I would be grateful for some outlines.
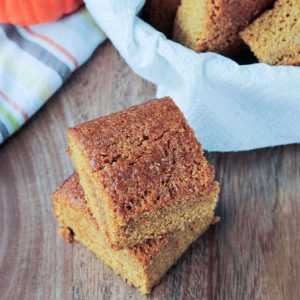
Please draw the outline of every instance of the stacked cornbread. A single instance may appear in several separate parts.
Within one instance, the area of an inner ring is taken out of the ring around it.
[[[194,240],[198,238],[213,221],[219,187],[218,183],[214,180],[214,171],[205,158],[201,146],[198,142],[193,131],[172,99],[165,98],[158,100],[153,100],[117,113],[78,125],[68,130],[69,153],[77,172],[64,182],[53,195],[54,214],[60,223],[62,235],[68,240],[76,239],[90,249],[100,258],[109,265],[129,283],[140,289],[142,293],[149,293],[151,289]]]

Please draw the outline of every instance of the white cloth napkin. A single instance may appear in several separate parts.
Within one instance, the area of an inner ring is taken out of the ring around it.
[[[264,64],[254,64],[241,66],[229,59],[213,53],[198,54],[170,40],[140,19],[137,15],[145,1],[141,0],[86,0],[86,6],[98,24],[110,39],[126,61],[135,72],[145,79],[150,81],[158,86],[157,97],[169,95],[174,99],[184,113],[204,148],[209,151],[238,151],[300,142],[300,67],[277,67]]]

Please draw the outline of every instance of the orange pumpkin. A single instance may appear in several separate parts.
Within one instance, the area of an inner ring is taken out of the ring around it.
[[[50,22],[58,19],[64,15],[72,12],[78,8],[82,4],[83,0],[0,0],[0,23],[7,23],[19,25],[26,26],[34,24]]]

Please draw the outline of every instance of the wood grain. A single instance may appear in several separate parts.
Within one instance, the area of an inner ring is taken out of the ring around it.
[[[110,44],[106,43],[100,48],[89,62],[79,70],[22,130],[0,147],[0,299],[143,299],[139,292],[128,286],[95,256],[78,244],[66,244],[57,233],[57,225],[51,213],[50,193],[74,170],[65,152],[66,147],[65,132],[66,128],[83,121],[118,110],[154,97],[154,87],[133,74]],[[300,299],[300,218],[300,145],[287,146],[242,153],[216,154],[211,153],[207,156],[216,168],[216,175],[221,184],[221,191],[218,213],[223,220],[208,231],[190,248],[164,278],[148,298],[155,299]]]

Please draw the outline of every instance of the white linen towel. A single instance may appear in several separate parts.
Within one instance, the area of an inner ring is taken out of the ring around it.
[[[147,24],[137,16],[145,0],[85,0],[86,6],[96,22],[110,39],[126,61],[135,72],[145,79],[150,81],[158,86],[157,97],[170,95],[181,108],[205,149],[211,151],[238,151],[300,142],[300,67],[271,66],[260,63],[242,66],[229,59],[213,53],[206,53],[198,54],[170,40]]]

